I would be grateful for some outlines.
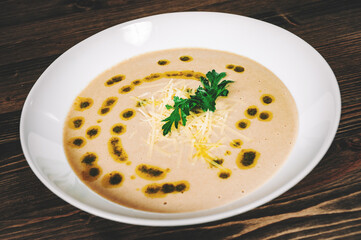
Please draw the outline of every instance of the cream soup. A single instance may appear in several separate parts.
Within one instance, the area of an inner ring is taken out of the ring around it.
[[[127,207],[154,212],[186,212],[212,208],[232,202],[248,194],[266,182],[280,167],[288,157],[296,138],[298,127],[298,117],[295,102],[285,85],[270,71],[258,63],[242,56],[215,50],[191,48],[187,49],[173,49],[149,53],[132,58],[120,63],[98,76],[79,94],[69,112],[64,126],[64,149],[70,165],[81,180],[95,192],[109,200]],[[163,120],[170,115],[173,109],[167,109],[165,104],[174,105],[173,96],[186,98],[195,93],[197,87],[201,85],[200,78],[213,69],[218,73],[225,72],[225,79],[235,81],[228,86],[229,94],[216,100],[216,110],[204,112],[200,109],[193,110],[184,127],[180,122],[178,129],[173,126],[170,133],[164,136],[162,132]]]

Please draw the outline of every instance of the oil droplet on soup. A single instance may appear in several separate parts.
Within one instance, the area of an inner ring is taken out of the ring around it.
[[[230,155],[231,155],[231,151],[227,150],[225,153],[225,156]]]
[[[116,103],[118,99],[117,97],[110,97],[108,98],[103,102],[103,106],[110,107],[114,106]]]
[[[231,175],[231,170],[227,169],[228,170],[220,170],[219,174],[218,172],[218,177],[221,179],[228,179]]]
[[[96,165],[88,168],[86,168],[81,172],[82,178],[84,181],[88,181],[91,182],[96,180],[101,176],[102,170],[99,165]]]
[[[132,80],[131,85],[136,86],[140,85],[144,82],[140,79],[138,79],[133,81]]]
[[[125,75],[123,75],[119,74],[119,75],[114,76],[105,82],[105,86],[111,86],[115,84],[120,82],[125,79]]]
[[[134,86],[132,85],[127,85],[123,86],[123,87],[119,89],[119,93],[124,94],[126,94],[130,92],[134,89]]]
[[[186,56],[185,54],[185,56],[181,56],[179,59],[184,62],[188,62],[193,60],[194,59],[190,56]]]
[[[111,129],[111,134],[116,135],[121,135],[125,133],[126,131],[126,125],[125,125],[121,123],[116,123],[118,124],[114,124]]]
[[[235,72],[240,73],[244,72],[245,71],[244,67],[240,66],[235,66],[233,69]]]
[[[163,60],[159,60],[158,63],[157,61],[158,65],[165,66],[163,65],[167,65],[171,62],[165,59],[161,59]]]
[[[253,168],[257,163],[258,158],[259,160],[260,154],[260,153],[252,149],[243,149],[238,155],[236,161],[237,166],[241,169],[246,169]]]
[[[238,139],[235,139],[230,142],[230,146],[234,148],[241,148],[242,144],[243,144],[242,140]]]
[[[83,111],[89,109],[93,104],[93,100],[92,98],[78,97],[77,97],[74,103],[74,109],[77,111]]]
[[[131,109],[126,109],[122,111],[120,115],[120,118],[123,120],[128,120],[132,119],[135,115],[135,110]]]
[[[143,81],[147,82],[151,82],[159,79],[165,76],[161,73],[153,73],[143,78]]]
[[[82,148],[86,143],[86,142],[85,138],[81,137],[74,137],[70,139],[69,139],[68,143],[71,147],[76,148]]]
[[[273,117],[273,116],[272,112],[268,111],[263,111],[259,114],[258,119],[261,121],[271,121]]]
[[[155,181],[156,180],[160,180],[165,178],[167,173],[170,170],[168,169],[163,169],[159,167],[151,165],[145,164],[141,164],[137,166],[135,170],[136,174],[140,177],[147,180],[151,180]]]
[[[226,67],[228,69],[234,69],[235,66],[232,64],[227,64]]]
[[[176,181],[178,182],[165,183],[161,184],[159,183],[155,183],[149,184],[143,187],[142,190],[145,196],[152,198],[162,198],[167,196],[167,194],[176,193],[184,193],[184,192],[189,190],[189,186],[190,186],[188,181]]]
[[[177,75],[182,76],[183,76],[183,78],[198,80],[199,80],[201,76],[203,76],[205,75],[199,72],[197,72],[186,70],[184,71],[182,71]]]
[[[256,117],[258,113],[259,110],[258,110],[257,106],[253,105],[249,107],[245,110],[245,113],[244,113],[246,117],[252,119]]]
[[[72,129],[80,129],[83,125],[85,123],[85,119],[83,117],[79,116],[80,117],[75,117],[70,119],[68,123],[68,126]]]
[[[88,152],[84,154],[81,158],[81,162],[83,166],[92,166],[97,163],[98,159],[98,157],[96,153],[90,152]]]
[[[122,145],[120,138],[116,137],[112,137],[108,142],[108,148],[109,152],[113,159],[117,162],[125,162],[128,160],[128,156]]]
[[[236,123],[236,127],[241,130],[243,130],[249,127],[250,125],[250,121],[247,119],[243,119],[241,120]]]
[[[113,107],[114,107],[118,100],[118,98],[116,97],[108,97],[102,104],[102,105],[98,111],[99,116],[100,115],[104,115],[103,116],[109,113]]]
[[[86,137],[89,139],[93,139],[97,137],[100,133],[101,129],[99,126],[93,126],[89,127],[86,131]]]
[[[274,102],[275,100],[274,96],[273,96],[269,94],[263,94],[260,99],[261,99],[261,101],[264,105],[268,105]]]
[[[123,184],[124,176],[120,172],[116,171],[113,171],[103,176],[101,182],[102,186],[106,188],[114,188],[119,187]]]

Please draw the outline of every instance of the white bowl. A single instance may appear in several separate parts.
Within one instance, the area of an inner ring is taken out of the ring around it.
[[[167,226],[197,224],[221,219],[245,212],[269,201],[280,195],[295,185],[311,171],[325,154],[335,135],[339,122],[341,105],[340,92],[335,76],[327,63],[318,52],[304,41],[293,34],[281,28],[258,20],[231,14],[202,12],[187,12],[164,14],[143,18],[117,25],[92,36],[71,48],[54,61],[39,78],[29,94],[24,105],[20,125],[20,137],[24,154],[31,168],[39,179],[54,193],[69,203],[89,213],[115,221],[140,225]],[[181,47],[197,47],[222,50],[248,57],[264,65],[279,77],[288,88],[295,99],[299,114],[299,134],[291,155],[278,172],[265,184],[250,194],[232,203],[213,209],[195,212],[171,214],[154,213],[136,210],[121,206],[104,199],[85,186],[76,176],[67,162],[62,145],[62,135],[64,120],[73,100],[90,81],[105,70],[126,59],[146,52]]]

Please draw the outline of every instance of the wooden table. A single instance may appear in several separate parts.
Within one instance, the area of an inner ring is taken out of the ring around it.
[[[76,239],[80,238],[95,239],[228,239],[236,238],[251,239],[361,239],[361,24],[361,1],[355,0],[344,1],[336,0],[328,1],[312,0],[298,1],[198,0],[167,1],[157,0],[150,1],[144,0],[129,1],[125,0],[52,0],[2,0],[0,4],[0,23],[1,27],[0,50],[0,176],[0,239]],[[342,117],[335,140],[326,155],[314,170],[303,180],[289,191],[269,203],[243,214],[223,220],[200,225],[180,227],[142,227],[114,222],[90,215],[70,205],[55,195],[44,186],[32,172],[24,157],[20,146],[19,133],[19,122],[22,107],[27,95],[41,73],[60,55],[72,46],[95,33],[114,25],[141,17],[174,11],[217,11],[248,16],[277,25],[301,37],[319,51],[328,62],[336,75],[342,93]]]

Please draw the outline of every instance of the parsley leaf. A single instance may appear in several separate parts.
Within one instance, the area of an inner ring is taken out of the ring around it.
[[[220,82],[226,75],[225,71],[219,74],[213,69],[206,74],[207,79],[202,76],[200,80],[203,86],[199,86],[196,91],[195,95],[191,95],[189,99],[184,99],[177,96],[173,98],[174,106],[166,105],[166,109],[174,109],[170,116],[161,121],[166,123],[162,127],[164,137],[170,132],[173,124],[177,130],[180,120],[185,127],[187,121],[186,117],[191,114],[189,112],[196,108],[202,109],[204,112],[209,110],[213,112],[216,110],[216,99],[220,96],[227,96],[229,92],[226,88],[228,87],[228,84],[234,82],[229,80],[224,80]]]

